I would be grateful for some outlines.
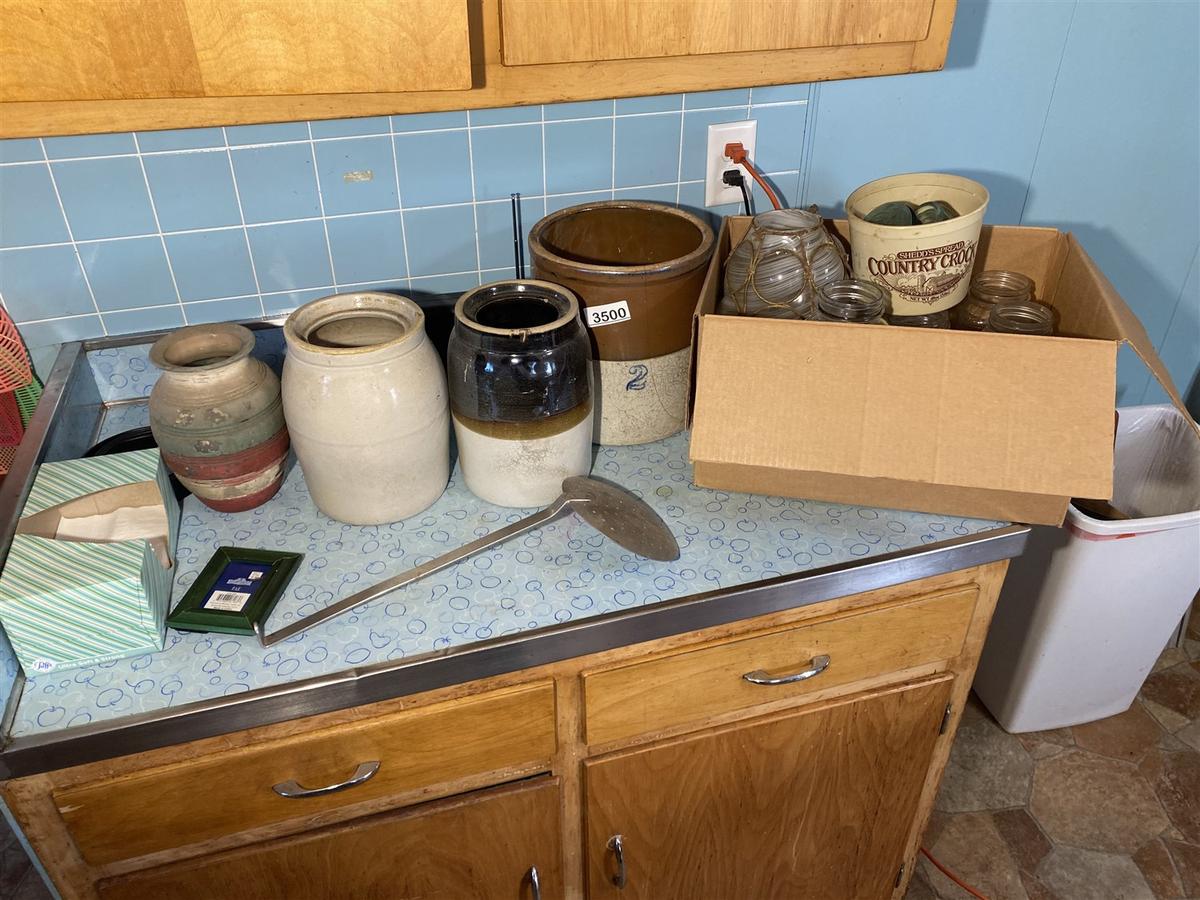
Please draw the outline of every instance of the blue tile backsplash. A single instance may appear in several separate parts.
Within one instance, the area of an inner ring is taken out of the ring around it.
[[[227,318],[278,315],[322,294],[353,287],[452,292],[512,273],[510,193],[521,192],[525,232],[545,213],[586,200],[633,197],[678,204],[718,220],[739,206],[703,207],[707,125],[750,118],[758,122],[756,158],[785,202],[839,214],[846,193],[873,177],[918,169],[955,171],[981,180],[992,193],[988,222],[1058,226],[1074,231],[1145,323],[1182,391],[1200,407],[1200,298],[1197,175],[1200,169],[1197,81],[1175,72],[1200,27],[1200,4],[981,2],[960,2],[945,70],[911,75],[478,110],[164,131],[0,141],[0,298],[31,346]],[[1118,401],[1162,400],[1138,363],[1124,360]],[[1119,52],[1121,67],[1104,64]],[[757,209],[767,201],[755,186]]]
[[[787,122],[772,131],[789,144],[773,154],[787,165],[770,176],[790,202],[796,202],[809,85],[768,92],[770,106],[759,105],[749,89],[513,108],[56,138],[0,141],[0,295],[30,344],[145,330],[231,317],[277,315],[320,295],[348,287],[390,287],[398,290],[455,291],[512,272],[510,193],[521,192],[524,233],[547,212],[586,199],[642,198],[702,207],[702,186],[685,183],[702,167],[706,124],[756,116]],[[681,139],[693,163],[680,184]],[[684,102],[691,111],[693,130],[684,134]]]

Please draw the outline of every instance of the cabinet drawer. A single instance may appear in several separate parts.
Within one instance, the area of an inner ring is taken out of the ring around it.
[[[888,607],[620,667],[583,674],[587,743],[599,744],[669,728],[744,709],[954,657],[960,653],[979,593],[973,585]],[[807,679],[775,684],[755,684],[742,676],[756,671],[774,680],[818,667],[811,664],[818,656],[828,656],[828,666]]]
[[[306,818],[343,806],[433,786],[489,772],[547,766],[556,748],[553,683],[542,682],[418,708],[310,733],[55,792],[54,800],[84,859],[97,865],[182,846],[300,817]],[[306,789],[345,783],[362,763],[378,761],[376,774],[346,790],[315,796],[284,798],[273,787],[293,780]]]
[[[481,900],[532,900],[531,873],[535,866],[542,896],[558,898],[563,895],[559,784],[556,779],[539,778],[522,784],[481,791],[403,811],[140,872],[100,883],[101,900],[279,900],[286,898],[332,900],[470,898]]]

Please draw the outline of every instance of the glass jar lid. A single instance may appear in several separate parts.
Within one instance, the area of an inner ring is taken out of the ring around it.
[[[972,281],[970,288],[971,296],[981,300],[995,302],[1002,300],[1024,301],[1033,299],[1035,283],[1027,276],[1018,272],[1007,270],[986,270],[976,275]]]
[[[986,327],[987,331],[1019,334],[1052,335],[1054,330],[1054,310],[1047,305],[1032,301],[1002,301],[995,304],[990,311]]]
[[[821,285],[817,301],[818,310],[826,318],[837,321],[856,322],[869,322],[880,318],[883,314],[887,297],[882,288],[873,282],[857,279],[841,279]]]

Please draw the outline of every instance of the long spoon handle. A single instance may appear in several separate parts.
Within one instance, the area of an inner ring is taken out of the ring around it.
[[[371,601],[441,570],[467,557],[539,526],[553,519],[568,506],[568,501],[564,495],[547,508],[397,575],[356,593],[292,623],[268,635],[264,633],[264,622],[257,622],[254,627],[260,643],[265,648],[337,616],[352,608]]]

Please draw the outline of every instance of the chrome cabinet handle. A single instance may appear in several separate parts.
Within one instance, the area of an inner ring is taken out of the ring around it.
[[[380,767],[380,761],[368,761],[360,764],[351,778],[343,782],[312,789],[302,787],[297,781],[292,780],[274,785],[272,789],[279,796],[290,799],[316,797],[344,790],[366,782],[376,774]]]
[[[531,887],[532,900],[541,900],[541,891],[539,874],[536,866],[531,866],[528,873],[527,877]]]
[[[607,848],[614,854],[617,866],[617,872],[611,878],[611,883],[619,889],[623,889],[626,885],[627,879],[627,873],[624,856],[622,835],[616,834],[609,838],[607,844]]]
[[[777,677],[771,677],[765,670],[757,670],[743,674],[743,679],[754,684],[765,685],[778,685],[799,682],[817,676],[827,669],[830,663],[830,657],[826,655],[820,655],[812,658],[808,669],[788,675]]]

